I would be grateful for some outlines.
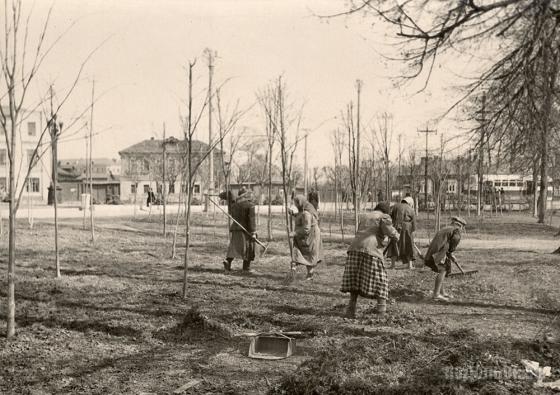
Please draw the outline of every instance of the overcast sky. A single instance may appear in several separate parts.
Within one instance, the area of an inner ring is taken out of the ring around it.
[[[184,113],[186,94],[186,63],[197,57],[195,90],[202,101],[209,73],[202,51],[208,47],[218,52],[215,74],[216,82],[228,81],[223,88],[223,101],[232,103],[239,98],[242,107],[248,107],[255,103],[255,93],[282,74],[293,103],[304,103],[304,127],[313,130],[310,139],[310,167],[333,163],[329,135],[341,122],[336,118],[350,100],[356,100],[355,82],[357,78],[363,80],[362,105],[362,125],[375,125],[376,114],[386,111],[394,115],[394,130],[393,154],[397,153],[397,135],[402,134],[405,145],[424,149],[424,140],[417,132],[417,128],[426,126],[426,122],[442,113],[451,102],[453,91],[440,88],[447,83],[435,77],[426,93],[413,95],[417,87],[396,90],[390,77],[396,75],[394,64],[387,64],[379,54],[390,51],[385,40],[396,32],[382,25],[371,27],[372,19],[359,16],[323,20],[313,14],[327,14],[343,10],[347,2],[339,0],[126,0],[113,1],[60,0],[55,2],[48,37],[52,40],[71,26],[49,57],[38,78],[37,93],[53,82],[59,96],[69,85],[81,63],[91,50],[101,45],[89,61],[75,93],[60,114],[69,122],[80,114],[89,104],[93,79],[97,99],[94,111],[94,157],[118,157],[118,151],[151,136],[160,137],[164,121],[168,135],[180,136],[179,114]],[[84,139],[78,133],[60,146],[60,158],[79,157],[85,150]],[[264,123],[256,106],[239,124],[258,132]],[[35,26],[48,10],[49,2],[40,0],[34,6]],[[444,121],[437,125],[429,124],[448,135],[457,132],[452,121]],[[199,138],[207,140],[207,122],[202,122]],[[440,138],[434,138],[432,146],[436,146]]]

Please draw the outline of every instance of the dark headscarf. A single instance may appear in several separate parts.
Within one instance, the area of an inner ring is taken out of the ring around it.
[[[390,203],[388,202],[380,202],[375,206],[374,211],[380,211],[384,213],[385,214],[390,214]]]
[[[308,201],[303,195],[296,195],[294,198],[294,203],[296,207],[297,207],[299,212],[307,211],[311,214],[317,219],[318,219],[318,213],[314,206],[310,203]]]

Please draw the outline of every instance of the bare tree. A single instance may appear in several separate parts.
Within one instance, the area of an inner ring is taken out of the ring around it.
[[[335,219],[336,221],[338,209],[340,208],[341,222],[341,232],[343,233],[342,205],[339,204],[339,200],[342,189],[342,174],[343,166],[342,161],[345,144],[344,134],[339,128],[333,130],[331,134],[331,144],[333,148],[334,154],[334,166],[333,173],[335,192]]]
[[[223,129],[221,134],[215,137],[210,143],[206,149],[195,150],[195,140],[194,136],[203,113],[210,99],[216,95],[216,91],[208,93],[205,100],[197,114],[194,113],[193,106],[194,102],[192,93],[193,85],[193,70],[196,64],[196,60],[189,62],[187,71],[188,73],[188,90],[187,115],[182,119],[184,134],[184,173],[182,177],[186,188],[185,209],[185,246],[183,280],[182,294],[183,298],[187,297],[188,272],[189,262],[190,240],[190,220],[193,195],[197,174],[200,168],[209,155],[214,155],[215,149],[234,128],[232,127]],[[234,118],[237,119],[232,123],[235,125],[244,112],[237,112]]]
[[[240,118],[245,112],[239,109],[239,100],[231,110],[227,108],[223,108],[220,89],[216,89],[216,97],[218,117],[218,134],[221,158],[221,169],[223,174],[226,194],[228,201],[228,213],[230,210],[230,180],[232,168],[234,162],[234,158],[238,150],[242,138],[246,129],[237,130],[237,124]],[[226,135],[229,135],[227,147],[224,143]],[[229,234],[230,220],[228,216],[227,227],[228,225],[228,236]]]
[[[9,218],[7,305],[7,338],[15,335],[15,277],[16,255],[16,216],[29,175],[33,167],[50,147],[45,142],[45,137],[48,133],[48,125],[52,125],[53,119],[49,118],[39,136],[26,165],[17,154],[20,142],[21,125],[28,115],[46,102],[46,95],[35,105],[29,97],[30,86],[38,75],[45,60],[64,34],[57,37],[49,45],[46,40],[52,9],[50,9],[41,25],[40,32],[35,43],[30,43],[29,31],[31,20],[31,11],[26,13],[23,9],[23,0],[5,0],[3,4],[4,26],[0,40],[0,79],[6,91],[0,95],[0,127],[4,135],[7,151],[9,181],[8,182]],[[57,115],[74,90],[87,61],[93,54],[95,50],[89,54],[81,65],[71,85],[63,95],[52,113]]]
[[[346,111],[341,114],[341,117],[343,124],[348,136],[348,158],[349,180],[349,185],[352,196],[354,211],[354,219],[355,225],[354,229],[356,234],[358,228],[359,206],[359,182],[360,184],[359,175],[358,152],[356,120],[354,118],[354,106],[351,101],[346,107]]]
[[[390,159],[391,145],[393,134],[393,116],[385,111],[377,118],[377,128],[372,131],[373,136],[374,136],[380,151],[383,162],[384,168],[385,198],[385,200],[390,201],[391,199],[391,163]]]
[[[505,0],[445,2],[429,2],[422,0],[400,0],[396,2],[386,2],[379,0],[352,1],[351,9],[341,14],[360,12],[370,13],[395,27],[397,41],[401,44],[402,63],[409,70],[404,79],[424,77],[426,85],[438,64],[446,61],[448,55],[467,53],[470,58],[478,50],[485,61],[480,63],[480,71],[477,78],[471,78],[462,95],[448,110],[464,103],[466,99],[481,92],[488,92],[490,96],[488,102],[493,107],[482,124],[474,127],[475,132],[484,130],[485,138],[480,139],[479,145],[486,144],[487,150],[494,149],[503,138],[509,140],[512,147],[520,148],[528,141],[541,140],[538,166],[540,182],[539,222],[543,222],[546,208],[549,159],[549,142],[553,128],[552,117],[553,103],[556,97],[559,60],[559,29],[558,6],[557,1]]]
[[[299,133],[301,125],[302,113],[302,109],[295,110],[293,106],[287,102],[288,98],[286,90],[286,86],[281,77],[277,77],[279,78],[266,90],[268,97],[262,98],[260,101],[268,121],[274,130],[271,135],[275,136],[279,145],[279,152],[281,161],[282,181],[282,187],[284,198],[285,227],[289,245],[290,257],[292,257],[293,248],[291,234],[289,215],[289,197],[291,194],[291,188],[295,187],[293,168],[295,153],[300,140]]]

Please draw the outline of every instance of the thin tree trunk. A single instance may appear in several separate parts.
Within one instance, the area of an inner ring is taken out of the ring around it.
[[[8,339],[15,335],[15,280],[16,242],[15,244],[16,236],[16,222],[14,181],[13,166],[11,166],[10,173],[10,192],[9,215],[9,243],[8,276],[7,280],[8,282],[7,331],[6,335]]]
[[[272,203],[272,144],[269,143],[269,147],[268,170],[268,213],[267,226],[267,230],[268,242],[272,241],[272,209],[271,211]]]
[[[187,298],[188,271],[189,261],[190,237],[190,218],[191,210],[192,194],[192,190],[190,180],[188,185],[186,204],[185,211],[186,209],[185,224],[185,252],[184,259],[183,282],[182,294],[183,300]]]
[[[538,182],[538,165],[536,161],[535,160],[533,167],[533,200],[532,198],[533,206],[533,217],[537,217],[538,213],[538,192],[537,188]]]
[[[558,54],[556,53],[552,60],[552,65],[548,79],[548,83],[545,101],[544,112],[543,116],[541,117],[543,121],[540,154],[540,205],[538,213],[538,223],[544,223],[547,206],[548,178],[548,166],[550,117],[551,117],[552,105],[554,93],[554,89],[556,84],[558,71]],[[551,48],[550,48],[550,42],[544,50],[544,57],[545,67],[547,67]]]
[[[171,259],[176,259],[176,252],[177,238],[178,230],[180,219],[182,207],[182,200],[183,194],[184,194],[182,185],[180,185],[180,190],[178,203],[178,207],[176,217],[175,226],[173,234],[172,251],[171,255]]]

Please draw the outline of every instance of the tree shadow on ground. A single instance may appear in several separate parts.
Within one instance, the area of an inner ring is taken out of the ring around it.
[[[321,317],[339,317],[343,315],[344,310],[337,309],[327,310],[321,310],[317,307],[303,307],[299,306],[271,304],[266,307],[277,313],[283,313],[293,315],[305,316],[307,315]]]
[[[306,290],[298,288],[289,288],[285,286],[272,286],[269,284],[251,284],[236,282],[230,282],[226,283],[209,280],[200,280],[190,279],[188,283],[199,285],[207,285],[215,287],[227,287],[229,288],[234,287],[246,289],[273,291],[285,294],[295,294],[313,296],[334,297],[339,298],[343,296],[341,293],[337,293],[313,290],[314,289]]]
[[[189,267],[188,272],[201,273],[218,274],[230,277],[244,278],[249,279],[262,279],[277,280],[279,281],[283,279],[283,276],[263,273],[258,272],[250,274],[246,273],[241,270],[237,270],[233,269],[229,272],[224,271],[223,267],[219,268],[211,268],[200,266],[196,266],[192,267]],[[181,266],[176,266],[175,269],[180,270],[185,269]],[[235,265],[235,262],[232,264]],[[241,262],[238,264],[241,265]]]
[[[20,317],[16,316],[16,321],[19,327],[26,327],[35,324],[40,324],[46,327],[53,328],[58,328],[85,333],[90,332],[95,332],[104,333],[112,336],[125,337],[135,339],[142,335],[142,331],[128,326],[114,326],[106,324],[93,320],[69,320],[71,321],[58,320],[52,317],[47,318],[26,316]],[[6,316],[0,315],[1,319],[6,319]]]
[[[469,300],[451,300],[447,302],[434,301],[428,297],[424,297],[423,299],[418,299],[402,300],[411,303],[424,303],[453,306],[467,307],[510,310],[550,315],[556,315],[560,313],[558,310],[530,307],[512,305],[491,303],[486,303]]]

